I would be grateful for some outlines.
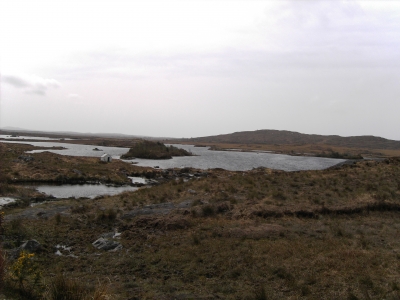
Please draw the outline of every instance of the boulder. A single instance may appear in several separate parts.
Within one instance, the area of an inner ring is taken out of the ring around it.
[[[20,160],[22,160],[26,162],[32,161],[35,159],[31,156],[26,156],[22,155],[17,158]]]
[[[79,175],[82,175],[82,172],[81,171],[77,169],[73,169],[73,172]]]
[[[120,243],[104,238],[100,238],[91,244],[94,246],[94,247],[100,250],[109,251],[116,251],[122,249],[122,245]]]
[[[12,259],[17,259],[20,255],[21,252],[24,251],[28,252],[33,253],[40,251],[41,249],[42,248],[40,243],[35,240],[32,239],[32,240],[25,241],[20,247],[15,248],[8,251],[8,256]]]
[[[33,253],[39,251],[41,248],[41,244],[36,240],[32,239],[25,242],[20,246],[20,250],[25,251],[27,251]]]

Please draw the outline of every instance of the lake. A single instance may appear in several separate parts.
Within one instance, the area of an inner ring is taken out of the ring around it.
[[[196,156],[184,157],[174,157],[173,159],[165,160],[134,159],[133,161],[123,160],[128,163],[135,162],[139,166],[143,166],[164,168],[173,168],[190,167],[202,169],[220,168],[233,171],[244,171],[259,167],[265,167],[273,169],[288,171],[313,170],[318,170],[325,169],[346,160],[341,159],[337,159],[316,157],[292,156],[280,154],[266,153],[226,151],[212,151],[205,147],[195,147],[192,145],[173,145],[192,152]],[[78,156],[100,157],[103,153],[109,153],[115,160],[127,152],[130,148],[110,147],[49,142],[7,141],[1,140],[0,142],[32,144],[33,146],[46,147],[64,147],[68,149],[54,150],[53,149],[28,151],[27,153],[37,153],[47,151],[63,155]],[[92,151],[96,147],[103,151]]]
[[[313,170],[318,170],[330,167],[344,161],[343,159],[336,159],[316,157],[294,156],[279,154],[268,153],[225,151],[213,151],[206,147],[195,147],[192,145],[173,145],[192,152],[195,156],[178,157],[168,160],[132,159],[139,166],[148,166],[153,167],[157,166],[164,169],[169,168],[191,167],[201,169],[220,168],[233,171],[244,171],[259,167],[265,167],[273,169],[288,171]]]
[[[18,136],[4,135],[0,135],[0,139],[8,139],[12,140],[19,139],[36,140],[49,140],[53,141],[60,140],[74,140],[70,138],[56,138],[44,137],[26,136]]]

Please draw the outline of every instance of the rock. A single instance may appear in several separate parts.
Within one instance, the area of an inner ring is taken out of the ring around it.
[[[100,236],[102,238],[106,239],[113,238],[115,233],[113,232],[107,232],[109,233],[105,233]]]
[[[101,238],[108,239],[113,238],[111,239],[118,238],[119,238],[121,234],[122,233],[118,233],[116,229],[114,232],[110,232],[102,234],[100,237]]]
[[[190,189],[187,191],[191,194],[195,194],[198,193],[194,190]]]
[[[39,252],[37,251],[41,250],[41,244],[35,240],[30,240],[26,241],[19,247],[12,249],[8,251],[8,256],[12,259],[17,259],[22,251],[26,251],[32,253]]]
[[[82,173],[80,170],[75,169],[73,169],[73,172],[79,175],[83,174]]]
[[[94,247],[100,250],[109,251],[116,251],[122,249],[122,245],[120,243],[110,240],[104,238],[100,238],[91,244],[94,246]]]
[[[192,206],[193,200],[186,200],[182,202],[177,205],[177,208],[188,208]]]
[[[32,161],[35,159],[31,156],[26,156],[22,155],[17,158],[20,160],[22,160],[26,162]]]
[[[33,253],[39,251],[41,248],[41,244],[37,241],[33,239],[25,242],[18,248],[23,251],[27,251]]]
[[[152,179],[148,179],[147,181],[148,185],[153,185],[151,186],[155,185],[158,185],[160,183],[156,180]]]

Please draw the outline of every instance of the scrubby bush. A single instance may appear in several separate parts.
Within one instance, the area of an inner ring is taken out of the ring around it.
[[[23,224],[22,219],[16,218],[7,223],[7,227],[5,231],[5,235],[11,239],[14,240],[15,246],[20,246],[20,245],[24,239],[25,240],[28,236],[28,232],[26,228]]]
[[[36,263],[33,259],[34,258],[34,254],[25,251],[21,251],[17,260],[12,263],[8,270],[6,278],[6,282],[7,288],[10,292],[24,299],[40,299],[39,293],[41,289],[41,274]]]
[[[113,221],[115,220],[117,216],[117,212],[114,209],[110,208],[105,211],[101,211],[101,212],[97,217],[98,220],[101,221]]]
[[[211,205],[205,205],[203,206],[202,207],[202,214],[204,217],[213,216],[215,214],[215,210],[213,206]]]

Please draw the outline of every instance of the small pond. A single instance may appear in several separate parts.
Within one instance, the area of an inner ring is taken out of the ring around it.
[[[8,197],[0,197],[0,207],[1,207],[8,204],[16,201],[17,200],[16,198]]]
[[[98,196],[105,195],[115,195],[127,191],[135,191],[139,188],[130,186],[109,186],[101,184],[93,184],[71,185],[67,184],[65,185],[42,185],[35,187],[38,191],[47,195],[51,195],[57,198],[68,198],[73,197],[77,198],[84,197],[93,199]]]

